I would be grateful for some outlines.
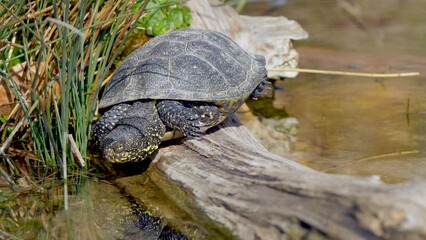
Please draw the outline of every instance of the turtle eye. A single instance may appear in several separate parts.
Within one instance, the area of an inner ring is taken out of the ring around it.
[[[122,152],[124,149],[123,144],[118,144],[117,146],[116,144],[115,151],[116,152]]]

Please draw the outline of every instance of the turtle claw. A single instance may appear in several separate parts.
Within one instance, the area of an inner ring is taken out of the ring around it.
[[[205,126],[205,123],[204,123],[200,121],[199,121],[193,125],[195,126],[193,127],[197,127],[200,128]]]
[[[267,80],[262,80],[262,83],[266,85],[270,85],[268,86],[273,85],[272,82],[271,82]]]
[[[266,93],[262,92],[256,92],[256,96],[259,97],[265,97],[268,95]]]
[[[198,130],[193,129],[193,130],[183,134],[186,136],[195,137],[197,138],[202,136],[205,135],[205,131],[204,131],[200,129],[196,129]]]
[[[267,91],[273,90],[273,87],[268,85],[269,86],[265,86],[264,89],[265,90],[269,90]]]
[[[205,133],[205,131],[200,128],[204,126],[204,124],[200,121],[186,121],[186,124],[184,124],[178,128],[175,128],[184,134],[185,136],[196,137],[200,137],[204,135]]]
[[[179,130],[186,136],[199,137],[205,134],[205,131],[201,130],[201,128],[204,124],[202,122],[198,121],[187,121],[187,125],[184,125],[181,129],[177,129]]]
[[[268,83],[271,83],[268,81],[264,80],[262,81],[261,81],[257,87],[251,94],[249,98],[253,100],[258,100],[258,97],[264,97],[268,95],[263,91],[271,89],[269,85],[268,86],[264,86]]]

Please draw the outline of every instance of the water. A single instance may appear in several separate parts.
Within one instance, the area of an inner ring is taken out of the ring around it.
[[[284,155],[318,170],[336,173],[360,175],[380,175],[385,182],[398,182],[426,177],[425,145],[426,141],[426,40],[426,1],[399,1],[395,0],[363,1],[347,1],[327,0],[319,1],[293,0],[283,7],[272,9],[266,4],[250,4],[246,9],[246,14],[258,15],[266,13],[270,15],[283,15],[300,23],[310,35],[310,39],[294,43],[300,55],[300,67],[330,70],[370,72],[421,72],[421,77],[399,78],[363,78],[340,76],[301,74],[296,78],[276,83],[284,91],[276,91],[273,106],[278,109],[284,108],[288,114],[299,122],[297,135],[293,138],[288,151]]]
[[[309,32],[310,36],[309,40],[296,43],[297,46],[306,45],[329,49],[382,55],[386,54],[407,55],[426,56],[425,46],[426,28],[424,24],[426,20],[426,3],[421,0],[378,0],[374,1],[360,0],[323,0],[319,1],[299,0],[289,0],[287,4],[279,8],[275,8],[265,3],[249,4],[242,14],[259,15],[284,16],[300,23],[303,28]]]
[[[116,186],[109,182],[92,179],[84,179],[78,186],[78,191],[69,193],[69,210],[68,214],[64,211],[62,193],[63,189],[59,186],[44,190],[38,189],[25,189],[19,192],[18,196],[13,199],[13,193],[6,194],[1,191],[6,189],[0,188],[0,202],[2,205],[0,223],[0,239],[119,239],[129,240],[140,239],[166,239],[187,240],[186,236],[170,227],[166,220],[154,217],[142,206],[132,198],[127,196]],[[52,184],[58,184],[53,179]]]

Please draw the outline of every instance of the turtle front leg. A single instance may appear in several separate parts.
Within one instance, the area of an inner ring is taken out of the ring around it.
[[[186,136],[191,136],[198,137],[204,134],[206,129],[216,125],[220,122],[222,115],[219,109],[216,105],[208,103],[200,102],[172,101],[173,100],[164,100],[157,103],[157,110],[162,121],[170,128],[177,130],[181,132]]]

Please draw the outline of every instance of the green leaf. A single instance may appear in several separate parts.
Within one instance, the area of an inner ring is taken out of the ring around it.
[[[178,8],[175,8],[170,11],[170,13],[171,19],[176,27],[176,28],[180,28],[184,23],[184,19],[182,9]]]
[[[185,24],[184,28],[185,27],[188,27],[190,24],[192,20],[192,16],[189,8],[187,7],[183,7],[182,10],[184,20]]]

